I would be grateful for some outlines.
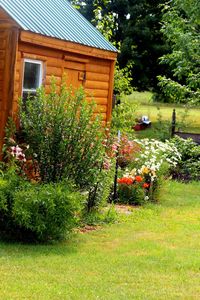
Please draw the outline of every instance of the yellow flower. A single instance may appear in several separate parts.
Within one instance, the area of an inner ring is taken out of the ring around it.
[[[134,177],[136,174],[136,169],[132,169],[130,173],[129,173],[131,177]]]
[[[149,169],[147,167],[143,167],[142,170],[142,174],[148,174],[149,173]]]

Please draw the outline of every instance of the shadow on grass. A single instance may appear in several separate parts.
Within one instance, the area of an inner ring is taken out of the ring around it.
[[[73,254],[77,253],[80,245],[82,241],[81,242],[81,237],[76,234],[77,233],[72,233],[64,240],[57,241],[53,241],[46,243],[21,242],[18,241],[13,239],[9,241],[8,237],[4,236],[0,233],[1,235],[0,240],[1,246],[0,250],[0,254],[2,257],[2,253],[6,253],[6,257],[7,256],[9,252],[9,256],[18,257],[30,256],[30,255],[34,257],[45,256],[57,255],[62,256],[66,256],[66,254]]]

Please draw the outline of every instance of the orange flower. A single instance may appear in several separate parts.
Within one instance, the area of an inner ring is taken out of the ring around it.
[[[150,186],[150,184],[148,183],[144,183],[143,186],[143,188],[149,188]]]
[[[139,176],[135,176],[135,180],[138,182],[140,182],[144,179],[142,177],[138,175]]]
[[[123,177],[119,179],[116,181],[120,184],[125,184],[129,185],[133,184],[134,180],[132,178],[128,177]]]

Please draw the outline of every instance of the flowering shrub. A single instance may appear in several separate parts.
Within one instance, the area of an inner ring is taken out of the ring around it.
[[[139,144],[136,141],[132,140],[134,141],[129,140],[127,136],[125,135],[124,134],[121,138],[119,145],[118,159],[118,163],[121,168],[125,167],[129,164],[135,159],[136,155],[140,150],[141,148]]]
[[[4,140],[3,149],[3,163],[5,168],[3,169],[7,170],[10,168],[14,168],[18,175],[27,177],[27,179],[33,180],[38,180],[39,178],[38,170],[36,160],[32,159],[29,149],[29,145],[28,145],[22,141],[19,137],[19,132],[17,132],[15,123],[14,122],[11,118],[9,118],[5,129],[6,133]]]
[[[106,155],[107,149],[107,141],[105,146],[103,142],[106,136],[105,132],[102,128],[102,121],[100,115],[94,115],[95,103],[88,103],[83,88],[73,91],[62,84],[60,93],[57,93],[54,82],[52,82],[50,95],[45,94],[44,88],[38,89],[35,99],[29,98],[26,101],[26,110],[24,110],[24,106],[21,102],[20,109],[20,116],[22,127],[26,142],[31,146],[29,151],[34,162],[37,166],[41,181],[46,183],[63,181],[65,178],[73,181],[82,190],[88,191],[89,198],[86,204],[87,211],[93,207],[97,207],[100,202],[100,193],[98,194],[99,188],[103,181],[101,180],[103,170],[109,169],[111,164],[110,158]]]
[[[136,159],[137,162],[143,161],[143,168],[146,167],[152,171],[156,172],[160,170],[161,166],[165,163],[175,167],[176,166],[178,161],[181,159],[181,155],[173,143],[169,141],[163,142],[153,139],[151,140],[147,139],[144,139],[140,140],[135,140],[141,147],[141,151]]]
[[[122,177],[118,179],[119,194],[122,199],[123,192],[127,196],[131,197],[125,201],[131,203],[137,204],[141,203],[146,200],[154,200],[155,193],[158,187],[159,182],[162,174],[167,172],[170,167],[175,167],[180,160],[181,156],[174,144],[168,141],[164,143],[156,140],[142,139],[144,140],[135,140],[134,142],[140,146],[139,151],[136,157],[122,176]],[[141,192],[136,193],[137,189]],[[138,197],[143,197],[139,200]]]
[[[88,188],[94,184],[102,161],[104,150],[102,143],[104,137],[104,133],[102,129],[101,120],[100,116],[94,116],[95,104],[88,103],[85,97],[85,94],[82,88],[74,92],[66,87],[63,82],[60,93],[57,93],[55,83],[52,82],[50,94],[45,94],[44,88],[38,89],[35,99],[29,98],[26,101],[26,110],[24,110],[24,106],[21,102],[20,109],[20,117],[25,140],[30,146],[30,152],[33,159],[37,162],[40,176],[43,182],[58,182],[64,178],[68,178],[74,181],[81,188]]]
[[[139,174],[138,170],[134,169],[129,172],[125,173],[124,176],[118,179],[118,191],[119,197],[121,202],[125,203],[134,204],[142,204],[144,201],[149,200],[149,194],[151,183],[146,175],[147,175],[147,173]]]
[[[146,199],[146,189],[143,185],[145,184],[141,182],[143,181],[143,180],[141,176],[136,176],[134,177],[130,175],[132,174],[125,174],[124,177],[118,179],[118,194],[119,200],[117,200],[121,203],[128,204],[141,205]]]

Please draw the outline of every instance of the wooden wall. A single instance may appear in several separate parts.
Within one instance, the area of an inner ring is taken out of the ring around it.
[[[43,84],[49,93],[51,77],[53,74],[56,79],[58,90],[60,87],[62,76],[66,73],[67,79],[67,83],[72,85],[76,88],[81,84],[85,89],[88,101],[96,100],[97,106],[95,113],[101,113],[104,123],[108,122],[111,116],[114,68],[115,62],[117,54],[116,53],[90,47],[70,42],[44,36],[26,31],[21,30],[19,26],[0,8],[0,150],[2,146],[2,139],[6,122],[9,115],[15,116],[18,109],[18,101],[22,94],[23,71],[24,59],[31,59],[43,61]]]
[[[43,83],[47,92],[50,90],[50,81],[53,74],[56,79],[58,90],[61,83],[63,74],[66,74],[68,86],[70,83],[76,88],[81,84],[85,89],[88,101],[95,100],[97,104],[96,113],[101,113],[104,122],[107,122],[110,118],[111,114],[114,68],[116,54],[111,53],[112,56],[110,60],[108,51],[103,50],[101,56],[101,50],[97,49],[96,51],[97,55],[95,55],[94,49],[88,51],[89,47],[85,47],[81,45],[73,49],[69,47],[69,43],[58,40],[45,37],[41,40],[41,36],[32,33],[22,32],[21,37],[18,44],[17,61],[15,75],[15,89],[13,105],[13,111],[17,111],[17,102],[20,95],[21,97],[23,72],[23,62],[25,58],[43,61],[44,70]],[[49,40],[54,42],[54,43],[58,49],[51,48],[53,44],[48,44]],[[59,47],[59,43],[62,43],[63,47]],[[78,47],[80,47],[80,51],[77,52]],[[45,38],[47,42],[45,43]],[[83,48],[85,52],[82,51]],[[58,47],[56,44],[57,41]]]

